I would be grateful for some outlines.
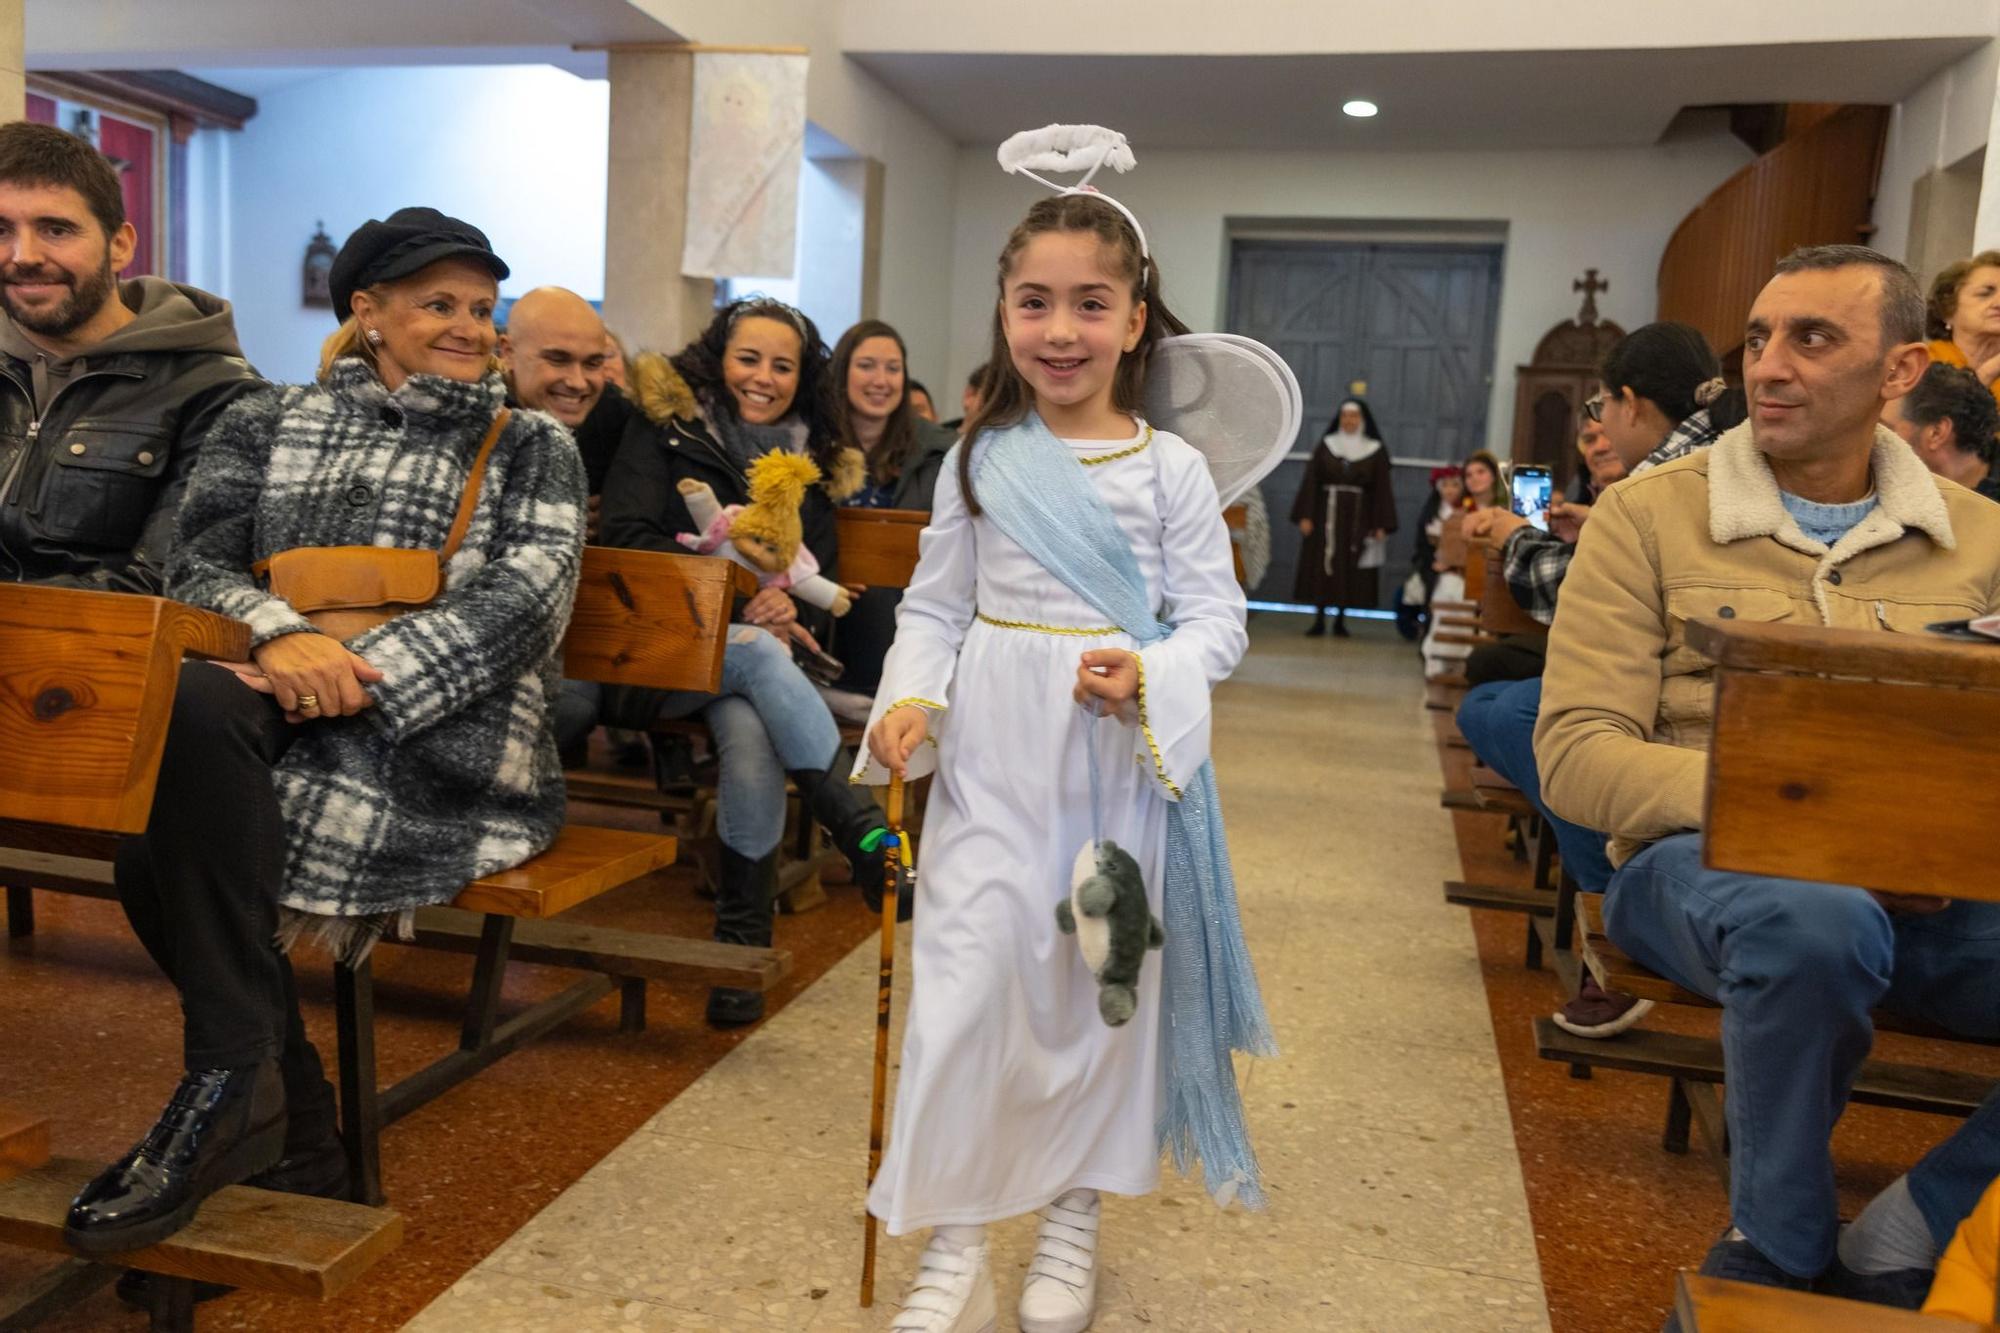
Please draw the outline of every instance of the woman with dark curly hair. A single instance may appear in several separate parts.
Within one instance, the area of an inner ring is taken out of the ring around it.
[[[706,485],[720,505],[748,504],[750,463],[775,451],[810,457],[822,475],[807,491],[797,513],[804,544],[829,579],[837,574],[835,505],[859,486],[864,466],[858,451],[841,448],[830,425],[823,383],[830,357],[811,320],[781,302],[753,297],[721,308],[702,335],[672,358],[644,352],[630,364],[631,397],[637,409],[605,481],[602,515],[603,540],[611,546],[679,552],[679,536],[703,531],[690,512],[684,491]],[[872,904],[879,903],[881,868],[876,845],[886,822],[871,798],[844,779],[851,764],[830,711],[791,655],[794,644],[815,653],[831,619],[774,585],[746,600],[727,641],[721,693],[712,694],[626,689],[607,691],[602,719],[609,725],[644,728],[660,720],[700,715],[712,732],[720,761],[718,831],[722,846],[715,938],[727,942],[769,947],[788,772],[815,819],[830,832]],[[711,993],[707,1017],[716,1026],[754,1022],[764,1011],[760,993],[720,987]]]

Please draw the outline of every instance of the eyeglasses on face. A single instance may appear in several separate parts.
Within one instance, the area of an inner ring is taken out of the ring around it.
[[[1582,406],[1582,412],[1585,418],[1594,423],[1601,423],[1606,400],[1605,395],[1601,391],[1584,402]]]

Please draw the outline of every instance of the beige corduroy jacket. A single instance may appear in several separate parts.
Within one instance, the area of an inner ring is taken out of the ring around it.
[[[1620,865],[1648,841],[1702,826],[1713,691],[1712,662],[1686,644],[1686,623],[1699,618],[1735,618],[1920,634],[1928,624],[2000,610],[2000,505],[1930,473],[1898,436],[1878,426],[1872,452],[1877,508],[1831,548],[1805,535],[1783,506],[1777,483],[1746,422],[1723,435],[1712,448],[1620,482],[1597,501],[1562,589],[1550,640],[1535,746],[1545,800],[1563,818],[1611,834],[1611,861]]]

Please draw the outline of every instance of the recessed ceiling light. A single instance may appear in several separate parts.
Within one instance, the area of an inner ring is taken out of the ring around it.
[[[1346,102],[1342,108],[1343,112],[1350,117],[1363,118],[1375,117],[1380,109],[1374,102],[1363,99],[1357,99]]]

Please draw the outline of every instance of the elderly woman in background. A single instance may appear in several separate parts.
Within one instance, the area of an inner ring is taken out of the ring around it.
[[[1947,266],[1935,277],[1930,292],[1927,333],[1933,361],[1970,370],[2000,398],[2000,250],[1987,250]]]
[[[682,488],[706,485],[723,507],[748,503],[748,468],[772,451],[804,455],[818,466],[822,479],[807,489],[797,514],[802,541],[828,579],[837,576],[835,505],[860,484],[861,458],[835,441],[822,388],[829,356],[812,322],[787,304],[753,297],[720,309],[702,335],[672,358],[644,352],[631,364],[632,397],[637,409],[605,483],[602,518],[604,540],[613,547],[684,551],[680,536],[700,534]],[[719,756],[718,832],[722,850],[717,889],[715,939],[767,948],[772,942],[778,854],[785,818],[787,773],[814,818],[829,831],[871,905],[879,903],[882,868],[878,847],[886,822],[875,803],[845,779],[851,763],[832,713],[792,656],[794,647],[816,658],[832,617],[798,605],[789,591],[772,583],[745,602],[725,647],[722,689],[719,694],[623,689],[607,691],[601,718],[609,725],[644,728],[662,720],[698,715],[708,724]],[[716,987],[706,1013],[716,1027],[754,1023],[764,1012],[762,992]]]
[[[470,881],[527,860],[552,842],[565,813],[549,708],[583,541],[584,479],[576,450],[563,428],[539,412],[505,412],[491,316],[506,268],[477,229],[429,209],[408,208],[357,229],[334,260],[329,285],[347,319],[325,348],[319,384],[266,390],[235,403],[208,435],[180,515],[180,544],[167,574],[171,596],[249,624],[253,660],[224,668],[200,662],[185,667],[175,716],[198,713],[205,726],[176,727],[163,758],[152,821],[118,856],[117,885],[139,938],[182,991],[190,1071],[155,1131],[80,1193],[67,1219],[70,1243],[90,1253],[137,1248],[174,1232],[216,1188],[242,1180],[310,1193],[337,1193],[345,1172],[320,1061],[304,1034],[283,942],[310,931],[351,962],[417,907],[450,900]],[[442,566],[429,598],[361,613],[374,627],[338,622],[294,588],[289,602],[265,575],[274,556],[322,560],[337,547],[366,547],[365,561],[431,553]],[[456,518],[470,496],[469,520],[447,560]]]

